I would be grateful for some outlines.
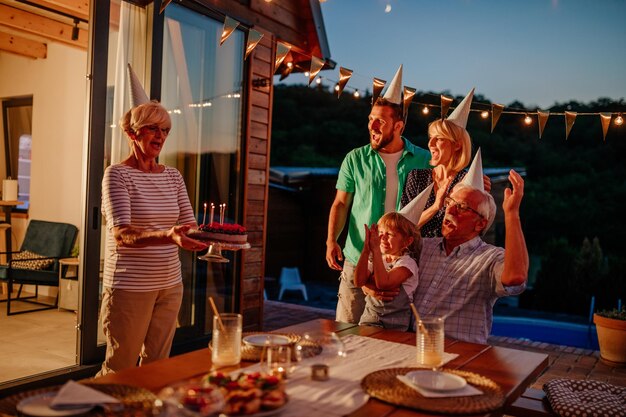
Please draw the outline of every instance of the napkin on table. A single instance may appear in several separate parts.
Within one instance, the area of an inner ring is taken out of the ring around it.
[[[54,409],[65,409],[88,406],[92,406],[108,404],[120,404],[119,400],[111,396],[89,387],[71,380],[64,384],[50,403],[50,407]]]
[[[459,397],[468,396],[481,395],[482,391],[467,383],[463,388],[457,390],[449,391],[433,391],[421,388],[413,383],[409,378],[404,375],[397,375],[396,377],[403,383],[419,392],[423,396],[429,398]]]

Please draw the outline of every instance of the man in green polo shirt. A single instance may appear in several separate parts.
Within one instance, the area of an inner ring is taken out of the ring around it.
[[[353,150],[347,154],[341,166],[336,187],[337,193],[329,214],[326,259],[330,268],[341,271],[336,319],[343,322],[358,323],[365,304],[365,297],[361,289],[353,286],[353,271],[363,248],[364,236],[364,224],[370,225],[376,222],[385,212],[398,210],[406,177],[410,170],[418,168],[427,168],[430,157],[429,152],[416,146],[401,136],[405,126],[400,92],[401,88],[402,66],[400,66],[384,97],[377,99],[370,112],[368,125],[370,144]],[[348,234],[343,254],[337,240],[347,221],[349,216]]]

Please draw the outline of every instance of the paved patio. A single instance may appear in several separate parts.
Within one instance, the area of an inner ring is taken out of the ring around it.
[[[589,379],[602,381],[626,387],[626,368],[613,368],[599,360],[599,352],[591,350],[514,338],[493,336],[488,339],[490,344],[500,346],[549,354],[550,360],[549,368],[532,384],[532,388],[541,389],[544,383],[556,378]],[[321,318],[335,320],[334,310],[323,309],[275,301],[265,300],[264,329],[268,331],[310,320]]]

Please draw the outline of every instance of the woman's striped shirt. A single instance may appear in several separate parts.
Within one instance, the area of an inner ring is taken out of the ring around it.
[[[169,288],[182,282],[178,245],[173,244],[148,246],[139,248],[117,246],[112,229],[117,226],[134,226],[151,231],[166,230],[177,224],[196,224],[196,222],[182,176],[175,168],[168,167],[161,173],[146,173],[124,164],[108,166],[105,172],[102,185],[102,213],[106,222],[106,248],[103,279],[104,287],[136,291],[149,291]]]

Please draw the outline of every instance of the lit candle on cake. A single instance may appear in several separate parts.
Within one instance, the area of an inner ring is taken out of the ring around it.
[[[211,203],[210,208],[210,212],[209,225],[213,222],[214,214],[214,209],[215,207],[213,203]]]
[[[205,201],[204,206],[204,211],[202,224],[204,224],[202,225],[206,224],[206,214],[207,208],[207,204]]]
[[[227,204],[224,203],[220,204],[220,224],[223,224],[224,220],[224,217],[226,205]]]

